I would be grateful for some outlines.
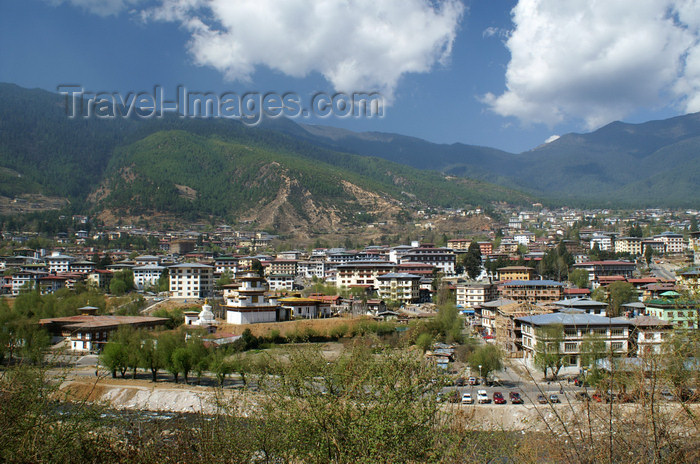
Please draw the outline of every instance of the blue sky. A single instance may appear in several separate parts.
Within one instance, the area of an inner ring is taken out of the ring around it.
[[[533,148],[552,136],[569,132],[587,132],[615,120],[638,122],[700,111],[700,0],[471,0],[65,0],[0,0],[0,81],[55,91],[60,84],[77,84],[90,91],[120,92],[147,91],[160,84],[167,94],[181,84],[192,90],[216,92],[294,92],[305,97],[317,91],[379,91],[391,101],[382,119],[296,119],[362,131],[396,132],[442,143],[464,142],[518,152]]]

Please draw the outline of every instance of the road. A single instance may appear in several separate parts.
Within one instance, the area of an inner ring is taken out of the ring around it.
[[[650,267],[653,275],[662,279],[671,280],[675,281],[676,279],[675,273],[663,265],[652,262]]]

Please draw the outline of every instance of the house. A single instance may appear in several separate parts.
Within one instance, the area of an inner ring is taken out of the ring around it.
[[[377,290],[380,298],[384,300],[390,300],[399,302],[401,304],[411,304],[419,301],[420,292],[419,291],[421,276],[407,273],[387,273],[377,278],[379,285]]]
[[[660,354],[662,350],[662,345],[671,333],[673,329],[673,325],[669,322],[653,316],[647,316],[641,315],[630,320],[633,329],[631,335],[630,354],[640,357],[649,354]]]
[[[279,299],[279,304],[288,311],[290,318],[301,318],[305,319],[326,318],[331,316],[331,306],[330,304],[314,298],[285,297]]]
[[[78,352],[98,352],[108,340],[109,336],[121,326],[130,326],[136,329],[143,329],[152,330],[157,327],[164,326],[169,319],[164,318],[145,316],[101,316],[85,314],[58,318],[40,319],[39,324],[47,329],[56,339],[60,337],[67,339],[71,350]],[[92,309],[88,307],[80,310]]]
[[[268,299],[265,294],[267,290],[267,284],[265,279],[254,272],[247,271],[235,277],[239,284],[238,289],[232,297],[227,299],[224,308],[226,312],[226,323],[239,325],[244,324],[273,322],[289,320],[289,314],[287,310],[281,307],[275,299]]]
[[[491,283],[468,282],[466,283],[458,283],[456,286],[456,306],[459,308],[472,308],[493,300],[497,298],[497,288],[495,284]]]
[[[668,291],[661,294],[659,299],[655,299],[646,301],[646,314],[671,323],[675,328],[684,329],[696,329],[700,328],[699,321],[700,301],[692,300],[685,300],[680,298],[678,293],[672,291]]]
[[[700,290],[700,269],[695,268],[682,273],[678,275],[679,281],[679,285],[684,288],[689,290],[694,291]]]
[[[172,298],[205,298],[211,295],[214,283],[212,266],[198,263],[185,263],[176,265],[169,266],[170,292]]]
[[[281,274],[287,274],[293,276],[297,275],[297,260],[283,259],[276,259],[269,262],[269,265],[265,269],[266,275]]]
[[[563,295],[563,284],[552,280],[515,280],[499,284],[498,289],[500,297],[520,302],[529,302],[534,304],[554,302],[560,300]]]
[[[294,285],[295,279],[294,275],[281,273],[279,274],[271,274],[266,277],[270,291],[276,291],[274,292],[285,290],[289,291],[294,289]]]
[[[157,256],[151,255],[142,255],[138,256],[134,259],[135,263],[135,266],[161,266],[161,258]]]
[[[535,272],[533,268],[525,266],[508,266],[497,269],[498,275],[499,280],[504,282],[516,280],[531,280],[535,277]]]
[[[587,314],[575,309],[571,309],[549,314],[520,317],[515,322],[520,324],[524,357],[528,362],[532,362],[541,346],[546,343],[552,343],[547,327],[562,327],[560,345],[557,350],[565,356],[565,366],[579,368],[583,367],[581,360],[583,342],[590,336],[597,336],[605,343],[606,351],[611,351],[622,356],[626,356],[629,349],[629,336],[631,328],[629,320],[622,318],[612,318],[596,315]]]

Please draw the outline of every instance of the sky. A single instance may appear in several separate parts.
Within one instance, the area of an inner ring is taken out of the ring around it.
[[[297,117],[296,122],[329,125],[357,131],[395,132],[441,143],[463,143],[493,147],[512,152],[526,151],[568,132],[589,132],[616,120],[637,123],[700,111],[700,0],[184,0],[0,0],[0,81],[56,92],[59,86],[72,84],[91,92],[127,93],[149,91],[159,85],[167,95],[176,94],[178,84],[192,91],[220,93],[296,93],[306,102],[316,93],[379,92],[385,101],[383,117]]]

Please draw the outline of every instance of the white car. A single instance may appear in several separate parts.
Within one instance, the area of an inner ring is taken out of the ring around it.
[[[477,400],[479,404],[483,404],[490,403],[491,401],[487,394],[485,390],[478,390],[477,395]]]
[[[462,396],[461,403],[464,404],[473,404],[474,402],[474,401],[470,393],[464,393]]]

